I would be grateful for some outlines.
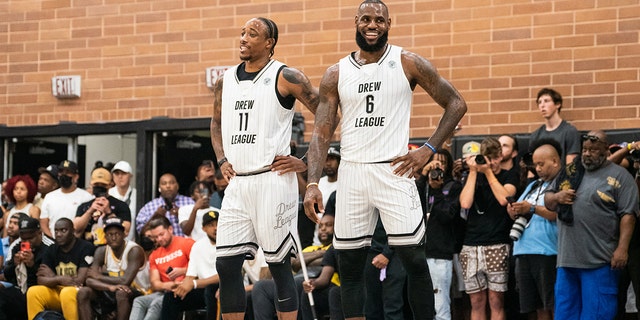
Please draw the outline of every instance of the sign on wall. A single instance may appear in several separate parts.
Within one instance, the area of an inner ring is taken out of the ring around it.
[[[230,68],[232,66],[218,66],[214,67],[210,67],[206,69],[206,84],[208,88],[213,89],[214,85],[218,78],[222,76],[226,70]]]
[[[79,98],[81,95],[81,76],[77,75],[71,75],[69,76],[57,76],[52,78],[52,92],[53,96],[59,99],[72,98]]]

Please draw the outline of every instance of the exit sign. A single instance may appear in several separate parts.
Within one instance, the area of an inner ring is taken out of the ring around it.
[[[213,89],[215,84],[215,83],[219,77],[222,77],[224,73],[227,69],[232,68],[229,66],[218,66],[214,67],[211,67],[206,69],[206,84],[208,88]]]
[[[57,76],[52,78],[52,92],[53,96],[60,99],[67,98],[79,98],[81,95],[81,76],[77,75],[72,75],[70,76]]]

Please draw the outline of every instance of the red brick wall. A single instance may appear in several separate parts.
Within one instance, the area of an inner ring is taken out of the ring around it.
[[[240,25],[253,16],[265,16],[274,19],[280,27],[280,38],[275,57],[304,71],[316,86],[327,67],[355,48],[353,19],[359,0],[291,1],[237,0],[4,0],[0,2],[0,123],[12,126],[55,124],[62,120],[84,123],[139,120],[162,115],[177,118],[209,117],[211,112],[212,93],[205,85],[205,67],[236,64]],[[530,132],[542,123],[534,100],[538,89],[547,86],[557,89],[566,98],[562,114],[580,129],[616,129],[640,127],[640,46],[639,42],[640,4],[638,0],[597,1],[486,0],[424,1],[387,0],[393,21],[389,41],[428,57],[445,77],[451,80],[467,100],[469,110],[462,122],[463,134],[488,134]],[[438,122],[440,110],[421,89],[416,89],[412,137],[429,136]],[[73,100],[57,100],[51,94],[51,76],[82,75],[82,98]],[[312,116],[305,112],[308,135],[312,127]]]

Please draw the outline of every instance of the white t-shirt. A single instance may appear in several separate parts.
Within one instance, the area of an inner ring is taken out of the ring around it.
[[[203,238],[207,238],[206,234],[202,228],[202,219],[203,215],[207,213],[211,210],[219,211],[220,210],[213,207],[211,207],[204,209],[199,209],[197,210],[193,228],[189,237],[196,241],[197,241]],[[194,205],[192,204],[178,208],[178,218],[179,224],[181,224],[189,219],[192,209],[193,211]]]
[[[189,262],[186,275],[196,277],[199,279],[203,279],[208,278],[217,274],[216,265],[216,246],[206,237],[195,242],[192,247],[189,259]]]
[[[135,230],[137,230],[135,227],[135,219],[137,211],[136,210],[136,196],[137,194],[136,189],[130,186],[124,196],[120,195],[117,189],[117,187],[113,187],[108,190],[108,194],[113,197],[126,203],[128,200],[128,205],[130,209],[131,217],[131,227],[127,239],[131,240],[135,240]]]
[[[337,180],[335,182],[331,182],[328,180],[328,176],[324,176],[319,179],[318,183],[318,187],[322,194],[323,200],[323,205],[326,206],[328,199],[333,192],[337,190],[338,185]]]
[[[90,193],[85,190],[77,187],[72,193],[63,193],[61,189],[57,189],[47,194],[42,204],[40,219],[49,218],[49,225],[48,225],[53,237],[55,237],[54,226],[58,219],[65,217],[73,221],[76,215],[76,212],[79,205],[95,198]]]

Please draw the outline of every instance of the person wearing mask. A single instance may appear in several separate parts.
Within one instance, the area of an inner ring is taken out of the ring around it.
[[[77,187],[79,176],[78,166],[75,162],[68,160],[63,160],[58,167],[58,179],[60,183],[60,188],[49,193],[42,204],[40,220],[43,233],[47,236],[53,238],[54,234],[52,231],[57,220],[64,217],[73,220],[76,214],[79,205],[92,199],[93,195],[83,189]]]
[[[112,215],[114,215],[122,220],[125,234],[128,235],[131,224],[131,217],[129,207],[126,203],[115,198],[109,195],[107,191],[111,183],[111,173],[105,168],[100,167],[93,170],[90,184],[95,198],[82,204],[78,207],[74,220],[75,235],[93,243],[95,246],[105,245],[107,241],[104,230],[105,224],[105,220]]]

